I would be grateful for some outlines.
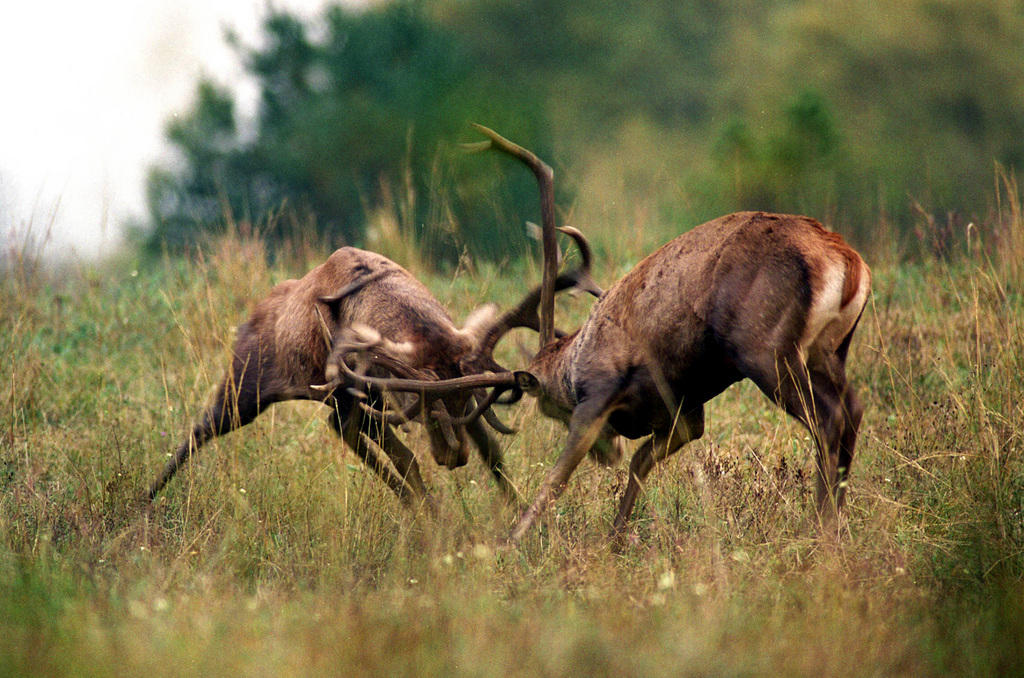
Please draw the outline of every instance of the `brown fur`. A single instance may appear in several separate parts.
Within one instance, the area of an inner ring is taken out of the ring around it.
[[[569,423],[569,435],[565,450],[549,474],[534,504],[526,511],[511,534],[514,541],[522,536],[549,502],[558,496],[577,464],[607,428],[632,439],[653,434],[632,457],[629,484],[614,525],[623,530],[643,480],[656,462],[703,433],[703,404],[737,381],[750,377],[767,396],[811,429],[818,447],[818,508],[822,515],[841,506],[862,410],[846,382],[844,367],[849,342],[867,298],[871,273],[857,253],[811,218],[746,211],[721,217],[683,234],[648,256],[601,297],[579,332],[542,349],[528,367],[542,411]]]
[[[300,279],[281,282],[255,307],[248,321],[238,328],[231,367],[219,386],[213,400],[147,494],[151,500],[198,447],[211,438],[247,424],[272,403],[300,399],[324,401],[332,410],[330,423],[365,462],[370,465],[401,498],[426,494],[414,456],[398,439],[393,430],[363,414],[344,387],[327,394],[310,387],[325,382],[325,369],[332,341],[354,325],[370,325],[392,342],[411,346],[410,356],[402,356],[415,368],[432,371],[442,378],[462,375],[461,360],[479,344],[479,319],[473,327],[461,331],[429,290],[400,265],[376,253],[344,246]],[[505,493],[514,493],[503,474],[500,447],[478,421],[458,428],[455,449],[432,422],[428,422],[432,451],[437,461],[452,468],[466,463],[466,433],[474,441]],[[368,443],[372,440],[383,448],[391,461],[380,459]],[[350,289],[361,280],[369,281],[337,299],[338,290]],[[466,395],[453,403],[453,408],[465,407]]]

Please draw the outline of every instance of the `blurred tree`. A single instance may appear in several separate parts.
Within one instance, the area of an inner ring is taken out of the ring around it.
[[[827,106],[839,144],[829,155],[836,201],[849,222],[868,224],[880,213],[887,213],[908,225],[915,200],[938,214],[953,210],[983,216],[991,201],[995,161],[1016,169],[1024,168],[1024,10],[1022,3],[1008,0],[883,0],[873,3],[847,3],[834,0],[801,0],[780,5],[758,32],[744,34],[747,50],[730,50],[732,59],[720,102],[752,128],[772,127],[772,111],[781,111],[794,92],[814,91]]]
[[[236,125],[233,102],[229,93],[207,80],[202,80],[197,87],[196,102],[192,111],[171,121],[166,128],[166,138],[180,153],[180,165],[178,169],[152,168],[149,175],[147,200],[154,228],[151,240],[176,249],[190,241],[199,225],[209,226],[220,223],[228,191],[238,192],[231,172],[237,152],[235,148]]]
[[[537,202],[531,179],[523,173],[502,172],[492,157],[470,158],[453,152],[458,139],[472,138],[467,122],[480,120],[545,152],[541,109],[479,68],[454,34],[427,21],[416,2],[396,2],[360,13],[334,6],[326,10],[317,32],[289,13],[271,10],[264,22],[264,43],[254,49],[231,39],[260,88],[259,108],[251,140],[240,137],[230,94],[207,81],[200,83],[193,109],[168,125],[167,137],[180,156],[178,166],[152,169],[149,184],[149,205],[154,227],[151,246],[181,246],[223,222],[226,214],[255,221],[284,205],[316,219],[308,220],[339,243],[362,243],[368,218],[383,209],[399,237],[413,239],[435,260],[455,260],[464,247],[484,257],[499,258],[525,250],[520,217],[528,217]]]
[[[254,125],[235,120],[229,93],[201,82],[195,106],[167,129],[180,163],[153,171],[149,191],[155,242],[186,243],[226,210],[252,220],[283,204],[312,216],[323,231],[347,242],[364,242],[367,223],[390,223],[434,259],[452,261],[464,248],[487,257],[515,256],[525,248],[518,224],[536,214],[535,190],[529,176],[489,156],[453,156],[453,141],[472,137],[464,125],[472,119],[490,125],[552,159],[570,159],[573,177],[623,177],[622,184],[646,198],[655,192],[666,223],[688,222],[738,208],[808,212],[866,233],[882,213],[910,232],[916,203],[935,214],[956,210],[977,218],[990,207],[995,161],[1012,170],[1024,169],[1024,12],[1020,0],[881,0],[875,3],[846,3],[835,0],[593,0],[397,0],[359,13],[333,7],[315,27],[277,10],[267,15],[263,45],[237,48],[260,85],[260,107]]]
[[[765,4],[746,0],[728,3],[721,0],[678,2],[634,0],[597,0],[586,3],[544,0],[433,0],[435,18],[463,36],[480,61],[507,81],[520,82],[535,100],[546,102],[554,119],[557,138],[573,148],[613,140],[621,126],[641,117],[665,128],[693,127],[707,121],[712,112],[721,72],[717,57],[735,22],[754,20],[763,14]]]
[[[598,0],[586,3],[536,0],[432,0],[435,18],[466,38],[479,59],[510,81],[530,83],[534,97],[549,107],[555,138],[582,164],[615,162],[626,174],[661,164],[676,168],[678,184],[688,186],[687,211],[707,216],[740,207],[808,211],[866,229],[884,212],[908,229],[915,200],[936,212],[985,213],[991,199],[994,161],[1020,170],[1024,165],[1024,6],[1017,0],[882,0],[876,3],[849,3],[836,0],[692,0],[682,1]],[[629,157],[621,154],[624,130],[633,135],[638,128],[647,137],[645,154],[632,136]]]
[[[834,206],[835,175],[844,160],[842,142],[829,106],[820,94],[812,90],[804,90],[780,108],[778,128],[759,139],[742,118],[734,118],[724,125],[711,150],[724,180],[732,185],[727,199],[740,208],[766,209],[823,214],[830,212]]]

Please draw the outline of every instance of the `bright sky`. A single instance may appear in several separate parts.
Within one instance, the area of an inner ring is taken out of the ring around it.
[[[0,11],[0,248],[20,241],[28,230],[37,238],[49,233],[49,252],[60,257],[87,257],[115,246],[120,240],[120,225],[127,217],[145,215],[144,184],[147,165],[168,154],[161,133],[168,117],[189,107],[198,77],[203,73],[232,88],[251,109],[256,89],[241,82],[242,70],[223,37],[225,27],[234,27],[249,45],[258,40],[258,26],[268,4],[307,17],[317,16],[326,0],[95,0],[86,3],[67,0],[10,0]]]

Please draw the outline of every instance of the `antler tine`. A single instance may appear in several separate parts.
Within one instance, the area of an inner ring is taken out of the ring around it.
[[[494,149],[511,156],[526,164],[536,177],[540,193],[542,225],[543,261],[543,273],[540,300],[539,344],[541,348],[554,340],[554,305],[555,281],[557,274],[557,252],[553,179],[553,169],[532,152],[505,138],[496,132],[482,125],[473,123],[473,127],[489,138],[489,142],[467,146],[472,151]]]
[[[477,405],[469,414],[459,417],[448,417],[449,424],[458,425],[465,425],[483,416],[487,422],[498,431],[507,434],[512,434],[516,431],[506,426],[498,420],[496,416],[492,418],[486,416],[488,412],[493,413],[490,409],[504,390],[497,387],[493,389],[483,398],[477,397]],[[493,420],[497,420],[497,425],[496,427]]]
[[[505,435],[511,435],[516,433],[516,429],[510,427],[504,424],[498,417],[493,409],[488,408],[483,411],[482,418],[496,431]]]
[[[575,271],[577,282],[575,287],[591,294],[596,297],[600,297],[604,291],[593,279],[591,275],[593,257],[590,245],[580,230],[570,226],[562,226],[557,229],[572,238],[580,252],[581,258],[581,264]]]
[[[538,330],[539,320],[536,313],[543,289],[539,287],[530,291],[516,307],[506,312],[491,326],[481,341],[479,354],[492,359],[494,349],[500,339],[511,330],[520,327]],[[591,276],[592,251],[586,239],[578,229],[566,226],[557,229],[572,238],[580,250],[581,258],[580,266],[569,272],[560,275],[555,279],[554,289],[555,293],[570,288],[577,288],[588,292],[596,297],[604,293]]]
[[[436,375],[431,371],[417,368],[402,360],[383,352],[382,339],[373,331],[373,338],[355,338],[335,343],[326,362],[325,375],[328,379],[328,386],[337,386],[339,382],[339,366],[347,355],[351,353],[359,353],[362,358],[372,364],[382,367],[393,374],[408,378],[429,380],[436,379]],[[322,391],[324,387],[314,387]]]
[[[362,386],[370,386],[383,390],[416,393],[437,397],[463,390],[497,387],[516,388],[515,376],[511,372],[477,374],[447,379],[427,379],[375,377],[358,374],[341,358],[336,364],[347,378]]]
[[[404,424],[414,420],[422,413],[424,406],[421,398],[417,398],[415,402],[403,409],[394,409],[389,411],[384,409],[378,409],[365,402],[359,403],[361,409],[368,414],[376,418],[381,422],[387,425],[395,425]]]
[[[593,257],[591,247],[582,232],[571,226],[562,226],[557,228],[558,231],[571,237],[580,251],[581,259],[581,264],[578,269],[580,274],[580,280],[576,288],[598,297],[603,293],[603,289],[594,281],[590,275]],[[529,220],[526,224],[529,236],[536,240],[541,240],[542,228]],[[563,258],[561,248],[556,245],[556,261],[560,267]]]
[[[385,355],[371,355],[368,362],[403,376],[389,378],[367,376],[363,369],[357,372],[344,360],[351,352],[365,355],[378,345],[374,342],[364,341],[350,341],[335,345],[327,371],[333,373],[327,384],[310,386],[315,390],[327,393],[346,383],[385,392],[390,391],[417,393],[416,400],[404,408],[388,411],[360,401],[359,406],[370,415],[387,424],[401,424],[409,422],[427,411],[430,403],[450,393],[462,390],[494,389],[483,399],[476,395],[477,405],[470,414],[454,418],[446,412],[434,410],[429,415],[450,426],[467,424],[482,416],[497,431],[508,435],[516,431],[502,423],[490,408],[504,392],[518,389],[514,375],[509,372],[479,374],[444,380],[438,379],[432,372],[413,367],[404,362]]]

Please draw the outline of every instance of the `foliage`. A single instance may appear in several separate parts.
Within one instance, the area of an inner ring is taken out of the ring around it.
[[[551,109],[558,132],[557,136],[570,150],[613,140],[619,128],[638,117],[647,117],[662,128],[669,129],[703,123],[714,113],[717,81],[723,72],[715,57],[728,34],[728,28],[740,20],[761,16],[760,3],[607,1],[585,3],[496,0],[459,1],[435,0],[432,4],[438,21],[467,36],[477,57],[506,79],[524,84]]]
[[[757,139],[743,118],[736,118],[724,127],[713,149],[713,156],[718,161],[720,172],[732,175],[731,198],[739,205],[790,205],[785,211],[829,214],[835,206],[835,174],[841,162],[840,149],[842,142],[831,111],[822,96],[815,91],[805,90],[784,107],[781,130],[763,139]]]
[[[962,244],[964,225],[990,217],[993,167],[1019,171],[1024,162],[1024,7],[1011,0],[890,0],[868,4],[813,0],[757,2],[559,2],[495,0],[398,0],[358,12],[334,7],[313,25],[276,9],[266,16],[264,44],[238,49],[262,94],[255,121],[239,121],[232,116],[230,92],[201,82],[195,106],[167,131],[182,165],[154,170],[150,196],[155,246],[192,242],[198,229],[217,229],[226,205],[234,218],[257,222],[286,204],[335,240],[376,246],[381,215],[416,237],[426,261],[453,260],[465,249],[478,258],[515,257],[525,249],[519,225],[535,211],[530,178],[488,160],[452,154],[469,121],[484,122],[571,170],[580,201],[600,199],[613,182],[657,195],[651,205],[674,223],[674,231],[738,208],[810,213],[869,243],[881,214],[910,253],[919,249],[914,234],[928,218],[944,219]]]
[[[197,233],[218,229],[226,219],[258,223],[285,205],[337,243],[361,243],[374,236],[365,232],[366,223],[380,210],[390,211],[401,230],[416,238],[427,259],[455,260],[465,245],[486,258],[508,257],[524,249],[520,223],[507,217],[519,211],[529,215],[536,202],[529,176],[504,177],[493,159],[467,158],[456,150],[456,141],[467,136],[469,121],[482,121],[516,134],[541,150],[546,149],[539,110],[478,68],[455,34],[426,20],[414,2],[400,2],[359,13],[337,7],[327,9],[317,29],[282,11],[270,10],[264,22],[264,45],[249,48],[233,41],[249,72],[256,78],[261,95],[252,135],[241,134],[229,92],[209,82],[200,82],[193,110],[168,126],[167,137],[184,161],[180,168],[152,170],[149,202],[155,229],[149,246],[176,248],[195,241]]]
[[[236,126],[234,104],[229,93],[205,79],[198,85],[196,106],[189,114],[168,124],[166,132],[168,141],[183,153],[185,161],[178,173],[165,168],[152,168],[147,187],[147,198],[155,228],[152,238],[153,245],[164,244],[176,250],[190,243],[193,229],[200,225],[210,228],[220,223],[225,207],[240,204],[244,183],[240,170],[245,162],[235,148]]]
[[[840,137],[840,156],[831,164],[833,191],[837,212],[871,238],[871,221],[879,212],[890,213],[907,229],[916,216],[912,208],[915,200],[932,213],[961,212],[967,221],[985,218],[989,210],[994,164],[1020,169],[1024,164],[1024,112],[1012,102],[1024,96],[1024,10],[1019,3],[997,0],[951,1],[889,0],[868,5],[807,0],[783,6],[737,55],[725,102],[751,124],[772,127],[771,113],[796,93],[812,89],[828,107]]]
[[[440,21],[475,38],[476,53],[513,77],[528,80],[549,105],[556,139],[566,140],[566,154],[577,159],[578,173],[590,177],[606,173],[599,165],[610,162],[621,173],[669,174],[657,180],[663,208],[691,224],[735,209],[766,209],[809,213],[841,224],[870,241],[879,213],[887,213],[907,236],[918,216],[915,201],[929,213],[961,212],[965,223],[988,216],[994,163],[1018,170],[1024,165],[1024,112],[1018,104],[1024,94],[1024,7],[1008,0],[901,0],[853,4],[819,0],[755,3],[644,3],[640,2],[556,3],[481,0],[467,3],[438,0]],[[644,142],[624,157],[622,146],[636,147],[637,132]]]
[[[1017,185],[1005,176],[998,219],[978,224],[968,252],[902,264],[881,237],[865,255],[874,263],[873,295],[851,350],[850,376],[866,406],[840,541],[820,537],[809,519],[814,485],[809,435],[747,383],[730,389],[708,405],[706,435],[655,469],[646,485],[624,553],[611,554],[605,538],[627,471],[584,463],[537,530],[514,552],[497,548],[517,510],[503,503],[479,460],[452,471],[435,466],[418,431],[403,435],[420,458],[439,513],[404,508],[330,433],[319,404],[276,404],[247,428],[212,442],[171,484],[149,514],[132,502],[163,464],[227,362],[234,327],[273,285],[319,264],[331,248],[304,241],[278,243],[278,256],[268,264],[265,239],[233,229],[211,240],[195,258],[147,261],[128,256],[51,272],[28,261],[0,279],[0,351],[13,358],[0,367],[0,675],[348,675],[876,675],[897,676],[1008,675],[1020,667],[1024,569],[1024,423],[1018,378],[1024,365],[1024,224]],[[527,262],[440,274],[404,260],[458,319],[488,300],[508,308],[540,273]],[[520,432],[502,441],[512,479],[525,496],[533,496],[565,434],[524,402],[500,413]],[[609,196],[622,213],[649,214],[640,234],[590,228],[606,245],[594,268],[604,284],[629,267],[671,226],[625,192]],[[570,329],[591,306],[584,298],[559,298],[559,324]],[[498,358],[510,366],[522,363],[513,341]]]

